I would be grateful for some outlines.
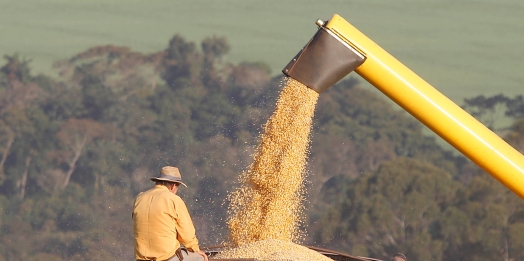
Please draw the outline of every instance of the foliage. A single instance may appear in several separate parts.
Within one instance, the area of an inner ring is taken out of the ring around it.
[[[355,249],[355,254],[385,258],[399,252],[403,252],[415,260],[440,260],[444,247],[444,243],[435,233],[434,228],[443,210],[453,203],[457,187],[450,174],[426,162],[401,157],[392,161],[382,164],[377,171],[361,176],[347,186],[344,198],[337,199],[337,204],[333,204],[319,221],[323,229],[317,234],[318,240],[326,244]],[[340,228],[328,224],[342,224]]]
[[[313,225],[322,228],[313,236],[317,244],[344,249],[349,252],[359,255],[386,258],[398,252],[404,252],[408,256],[416,260],[519,260],[524,258],[521,246],[524,204],[520,198],[484,173],[479,173],[467,186],[453,179],[449,174],[429,163],[405,158],[398,158],[387,163],[382,164],[378,171],[366,174],[353,181],[339,181],[338,187],[345,192],[344,197],[328,198],[331,202],[322,215]]]
[[[519,119],[524,117],[524,100],[522,95],[518,95],[513,98],[508,97],[502,94],[498,94],[490,97],[485,97],[483,94],[472,98],[468,98],[464,99],[465,104],[463,107],[470,112],[472,116],[483,122],[487,126],[491,129],[494,129],[496,121],[502,117],[503,115],[514,119]]]
[[[119,46],[97,46],[55,64],[60,76],[56,78],[31,73],[30,62],[15,55],[5,56],[6,62],[0,69],[0,230],[0,260],[103,260],[132,258],[132,230],[130,214],[134,196],[152,185],[149,180],[163,165],[178,165],[189,188],[179,191],[187,203],[197,227],[198,236],[203,245],[215,245],[227,239],[225,222],[226,196],[233,187],[239,174],[248,166],[262,126],[273,111],[282,78],[271,78],[269,67],[262,62],[225,63],[223,59],[231,47],[225,38],[216,36],[206,38],[198,45],[175,34],[165,49],[148,55]],[[357,86],[357,81],[351,78],[341,82],[321,95],[316,113],[308,170],[309,235],[305,242],[356,254],[381,257],[400,251],[415,259],[451,260],[475,258],[479,260],[523,259],[522,235],[524,212],[519,199],[462,158],[441,149],[432,138],[423,135],[421,124],[405,113],[395,109],[379,95]],[[524,130],[522,120],[516,120],[506,139],[522,152]],[[522,96],[514,98],[503,97],[509,117],[521,117]],[[469,106],[485,113],[492,109],[490,97],[470,101]]]

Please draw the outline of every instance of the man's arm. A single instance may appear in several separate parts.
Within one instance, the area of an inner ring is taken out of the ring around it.
[[[175,208],[177,215],[177,225],[176,229],[178,234],[177,237],[180,242],[189,250],[196,253],[200,254],[204,259],[204,261],[208,261],[208,257],[204,251],[199,249],[198,240],[196,237],[196,232],[192,221],[188,211],[187,207],[179,196],[175,201]]]
[[[175,204],[175,209],[177,214],[176,221],[177,221],[176,230],[178,234],[177,237],[180,242],[188,249],[193,252],[200,252],[199,244],[198,240],[196,236],[196,232],[192,221],[186,206],[180,197],[176,197]]]

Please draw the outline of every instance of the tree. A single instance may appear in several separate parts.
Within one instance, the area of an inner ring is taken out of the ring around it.
[[[524,117],[513,122],[514,123],[510,126],[509,131],[504,137],[507,142],[520,152],[524,154]]]
[[[453,203],[453,199],[459,185],[450,174],[436,167],[429,163],[402,157],[389,162],[384,162],[376,172],[366,174],[346,184],[346,198],[340,198],[331,204],[328,211],[317,222],[322,229],[315,234],[317,243],[338,247],[359,255],[367,255],[379,258],[384,258],[398,252],[404,252],[410,259],[419,260],[441,260],[444,247],[444,243],[433,228],[449,205]]]
[[[494,96],[486,98],[483,94],[472,98],[465,98],[464,100],[465,104],[463,108],[469,111],[473,117],[475,117],[481,121],[489,128],[493,130],[495,126],[496,120],[502,116],[507,103],[511,100],[504,95],[500,94]]]
[[[2,184],[4,179],[5,179],[4,169],[4,165],[6,161],[13,142],[15,138],[15,134],[8,125],[5,124],[4,121],[0,120],[0,134],[1,150],[2,156],[0,160],[0,184]]]
[[[225,37],[221,37],[213,36],[212,37],[208,37],[203,40],[201,44],[202,49],[205,56],[212,60],[217,59],[223,59],[224,56],[228,53],[230,49],[230,45]]]
[[[61,125],[60,130],[57,134],[57,137],[65,147],[58,156],[60,160],[66,163],[68,167],[65,177],[60,187],[63,189],[67,186],[74,171],[78,160],[80,157],[84,148],[94,140],[104,135],[105,129],[103,125],[95,121],[87,119],[77,119],[73,118],[68,120]]]
[[[202,80],[203,84],[214,89],[223,90],[225,81],[222,78],[215,65],[216,64],[221,62],[223,58],[230,50],[230,46],[225,37],[221,37],[213,36],[204,39],[201,43],[201,47],[203,52],[203,56],[202,75]]]
[[[512,99],[508,99],[506,104],[508,109],[505,114],[507,116],[515,118],[513,119],[523,118],[524,116],[524,99],[522,95],[519,95]]]
[[[116,102],[116,96],[108,86],[105,86],[100,78],[94,75],[88,74],[84,76],[84,77],[80,83],[82,87],[82,102],[85,109],[86,113],[85,117],[87,117],[97,121],[102,121],[106,115],[105,111],[106,113]]]
[[[31,75],[29,64],[31,61],[26,59],[22,60],[17,54],[14,55],[5,55],[4,58],[8,61],[4,66],[0,68],[0,72],[6,75],[9,82],[18,81],[24,83],[28,83],[33,78]]]
[[[456,204],[446,210],[440,221],[440,232],[447,245],[444,254],[446,260],[477,260],[481,261],[496,260],[522,260],[524,252],[520,249],[522,233],[518,230],[524,223],[524,204],[520,198],[489,175],[478,168],[478,174],[464,187],[459,190]]]
[[[387,103],[377,94],[359,87],[354,79],[349,78],[334,86],[320,96],[316,116],[309,167],[311,173],[309,178],[312,182],[311,197],[315,203],[321,195],[314,192],[328,189],[327,184],[333,177],[333,181],[340,180],[353,179],[366,172],[377,170],[381,163],[389,161],[401,156],[420,159],[441,166],[455,176],[461,159],[448,153],[437,144],[435,140],[424,136],[421,124],[405,112],[395,109],[391,103]],[[323,209],[322,204],[315,207]],[[338,196],[343,197],[342,192]]]
[[[192,42],[188,42],[180,35],[177,34],[172,37],[166,50],[165,49],[164,67],[162,77],[170,88],[181,88],[186,80],[185,84],[187,84],[199,74],[195,72],[195,64],[197,67],[201,58],[196,51],[196,45]]]
[[[253,104],[255,99],[261,95],[268,86],[271,79],[269,66],[263,63],[249,63],[245,62],[236,66],[232,66],[228,84],[228,97],[231,97],[231,101],[240,106],[244,107]]]

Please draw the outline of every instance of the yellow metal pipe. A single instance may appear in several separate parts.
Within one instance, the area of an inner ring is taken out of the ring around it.
[[[324,26],[336,34],[345,41],[363,53],[366,57],[365,62],[355,70],[361,76],[420,121],[507,187],[524,199],[524,156],[508,144],[498,136],[421,78],[388,53],[341,17],[335,14]]]

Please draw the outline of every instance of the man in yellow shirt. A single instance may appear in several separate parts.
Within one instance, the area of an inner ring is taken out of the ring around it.
[[[154,188],[141,193],[136,197],[132,214],[134,225],[134,232],[135,244],[134,251],[136,260],[176,261],[208,261],[208,257],[199,247],[198,240],[196,236],[194,226],[186,206],[182,199],[176,195],[180,184],[187,186],[182,182],[180,173],[177,167],[166,166],[161,169],[160,175],[150,179],[156,182]],[[182,243],[186,249],[180,248]]]

